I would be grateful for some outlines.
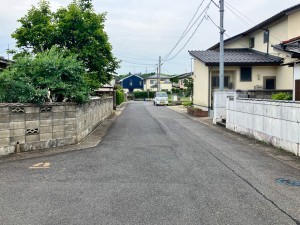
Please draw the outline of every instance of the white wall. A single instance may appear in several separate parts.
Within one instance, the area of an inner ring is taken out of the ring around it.
[[[273,145],[284,149],[296,155],[300,156],[299,142],[300,136],[300,104],[289,102],[255,100],[240,99],[233,101],[227,100],[227,113],[226,128],[236,132],[250,136]]]
[[[238,94],[234,91],[215,91],[214,94],[214,99],[213,122],[215,124],[218,122],[222,121],[222,119],[226,119],[226,103],[228,98],[231,98],[236,99],[237,95]]]

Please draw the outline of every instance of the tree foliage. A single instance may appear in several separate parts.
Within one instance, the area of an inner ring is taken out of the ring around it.
[[[48,1],[41,0],[37,7],[33,6],[24,17],[19,20],[21,27],[16,30],[11,36],[17,40],[17,46],[20,50],[22,55],[29,52],[38,53],[49,49],[53,46],[64,49],[67,53],[78,55],[78,59],[84,62],[88,75],[86,80],[93,89],[111,80],[112,75],[118,67],[119,63],[112,53],[112,47],[104,30],[105,14],[99,14],[94,12],[93,6],[91,0],[75,0],[66,7],[59,8],[56,12],[52,12]]]
[[[184,86],[187,88],[185,92],[186,96],[192,96],[193,98],[193,81],[194,81],[192,77],[187,77],[189,78],[184,79]]]
[[[54,47],[44,52],[38,53],[35,56],[31,55],[26,55],[18,58],[15,63],[1,73],[0,74],[0,101],[3,102],[38,103],[43,103],[50,100],[57,101],[61,101],[65,100],[70,101],[74,101],[80,103],[87,101],[89,97],[89,89],[83,78],[85,71],[83,64],[77,60],[77,56],[73,54],[67,54]]]

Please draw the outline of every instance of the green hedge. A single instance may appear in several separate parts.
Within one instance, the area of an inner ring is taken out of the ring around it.
[[[281,93],[274,94],[272,95],[272,99],[275,100],[292,100],[293,98],[293,96],[292,95],[288,93],[280,92]]]
[[[138,92],[134,92],[134,98],[137,99],[153,98],[154,98],[155,92],[151,91],[149,91],[149,95],[148,97],[148,92],[146,91],[140,91]]]
[[[116,91],[116,105],[119,105],[125,101],[125,95],[123,91],[124,90],[118,89]]]

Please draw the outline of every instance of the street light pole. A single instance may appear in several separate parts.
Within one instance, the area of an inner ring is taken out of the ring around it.
[[[220,91],[223,91],[224,89],[224,32],[225,34],[224,25],[224,0],[220,0],[219,3],[220,1],[220,46],[219,44],[220,51],[219,68],[219,87]]]

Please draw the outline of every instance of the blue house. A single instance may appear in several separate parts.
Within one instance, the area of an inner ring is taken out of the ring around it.
[[[127,89],[130,91],[128,92],[133,92],[135,88],[136,89],[140,89],[143,90],[144,84],[144,79],[141,77],[137,75],[131,75],[127,77],[120,80],[119,82],[123,89]]]

